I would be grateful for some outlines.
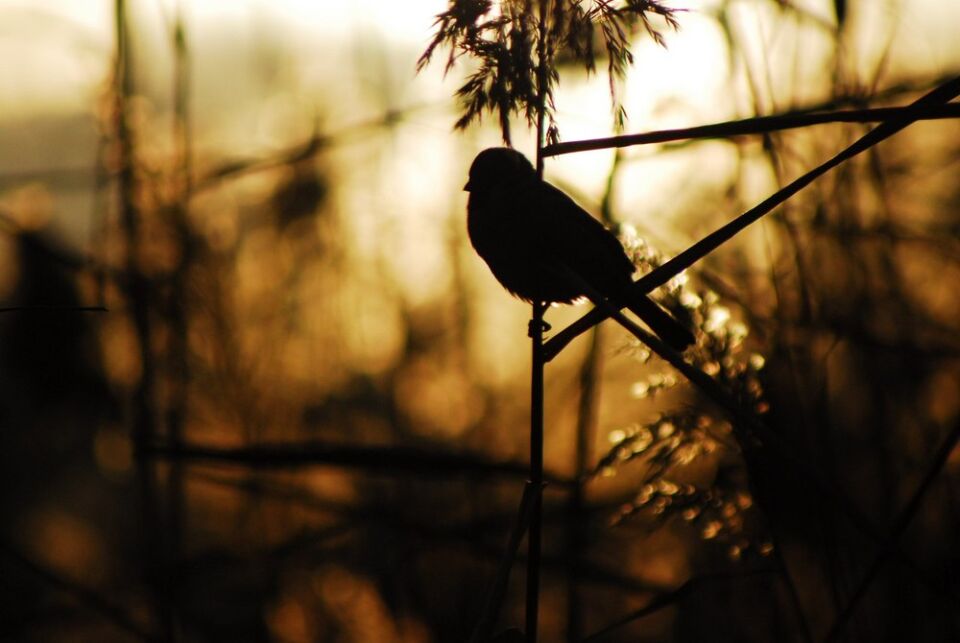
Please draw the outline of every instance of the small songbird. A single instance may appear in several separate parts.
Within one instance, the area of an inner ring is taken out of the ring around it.
[[[647,296],[632,289],[634,266],[616,237],[561,190],[538,178],[535,169],[523,155],[513,149],[502,147],[483,150],[473,161],[464,190],[468,191],[467,222],[471,243],[497,279],[509,292],[528,302],[569,303],[587,296],[586,289],[601,295],[619,308],[626,307],[639,317],[665,342],[679,352],[694,342],[693,334]]]

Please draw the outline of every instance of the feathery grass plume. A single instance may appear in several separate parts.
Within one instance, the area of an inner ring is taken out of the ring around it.
[[[534,0],[450,0],[449,8],[436,17],[434,37],[418,61],[418,71],[430,62],[438,47],[450,48],[444,72],[449,72],[462,54],[475,59],[477,66],[457,92],[462,105],[462,113],[455,126],[458,130],[481,118],[485,111],[497,114],[504,142],[510,143],[510,116],[521,113],[532,128],[536,126],[541,90],[547,123],[546,138],[548,143],[559,142],[559,133],[555,119],[554,90],[559,80],[556,57],[581,65],[589,72],[595,71],[598,55],[606,55],[612,105],[617,127],[621,127],[625,113],[618,96],[617,85],[625,76],[627,68],[633,61],[630,45],[630,37],[641,28],[661,46],[665,45],[662,29],[664,25],[674,30],[679,28],[674,9],[657,0],[539,0],[549,2],[544,33],[532,26],[539,23]],[[543,88],[538,88],[537,71],[542,66],[546,71]]]
[[[691,525],[703,539],[724,545],[732,558],[738,559],[748,553],[767,555],[771,552],[770,545],[750,517],[753,504],[744,468],[738,464],[738,451],[729,423],[695,405],[687,405],[665,412],[649,423],[639,423],[610,431],[611,446],[594,467],[591,475],[611,476],[629,462],[646,467],[635,496],[623,504],[611,519],[614,524],[630,518],[642,518],[655,528],[676,517]],[[723,384],[743,406],[762,414],[766,409],[760,375],[764,362],[763,356],[745,351],[744,340],[749,332],[745,325],[733,320],[717,294],[707,289],[694,290],[683,272],[653,296],[677,317],[698,328],[698,343],[687,353],[695,364]],[[621,226],[621,237],[633,261],[644,272],[662,264],[661,256],[634,233],[630,226]],[[682,383],[671,371],[651,373],[633,385],[631,394],[638,399],[653,398]],[[692,472],[703,469],[698,463],[704,457],[717,461],[716,474],[709,481]],[[635,347],[636,357],[646,364],[653,354],[638,342]]]

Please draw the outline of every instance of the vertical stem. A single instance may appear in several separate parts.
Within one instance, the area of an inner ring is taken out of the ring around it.
[[[166,584],[158,581],[164,572],[162,520],[156,489],[154,464],[148,455],[147,446],[154,441],[156,427],[154,409],[156,386],[155,364],[151,345],[153,332],[151,316],[150,284],[140,267],[139,251],[140,235],[140,213],[137,203],[138,179],[135,172],[134,134],[129,127],[127,110],[133,89],[127,14],[127,3],[123,0],[115,0],[114,11],[116,54],[114,77],[113,125],[119,162],[118,183],[119,218],[125,246],[125,263],[120,285],[129,306],[138,341],[142,375],[132,395],[132,421],[131,430],[141,502],[141,532],[143,539],[143,558],[147,579],[153,591],[157,618],[160,626],[162,640],[171,640],[172,632],[168,593],[164,588]]]
[[[545,303],[533,302],[529,333],[532,342],[531,387],[530,477],[528,484],[534,488],[534,506],[528,537],[526,628],[527,643],[537,643],[541,552],[543,471],[543,414],[544,370],[543,339]],[[536,152],[536,166],[538,178],[542,179],[544,166],[543,155],[547,86],[547,7],[549,0],[539,0],[538,5],[539,10],[537,36],[538,59],[537,78],[538,102]]]
[[[532,306],[532,317],[529,330],[532,343],[530,462],[530,479],[527,483],[534,489],[533,512],[528,537],[527,591],[526,611],[526,629],[527,643],[537,643],[541,551],[543,466],[543,413],[544,381],[543,336],[543,317],[545,306],[542,302],[534,302]]]
[[[577,419],[575,443],[574,481],[568,501],[567,516],[567,641],[574,643],[582,639],[581,595],[580,586],[587,535],[584,517],[585,476],[590,456],[590,443],[593,436],[600,391],[599,374],[601,367],[601,325],[597,324],[591,330],[591,344],[580,371],[580,396]],[[622,158],[621,149],[616,149],[601,204],[601,218],[606,226],[613,225],[613,196]]]
[[[583,553],[587,538],[584,516],[584,499],[585,485],[584,474],[588,466],[590,454],[590,443],[593,433],[599,394],[598,374],[600,369],[601,346],[600,325],[591,329],[591,346],[580,371],[580,397],[576,430],[574,481],[568,501],[567,519],[567,640],[571,643],[580,641],[583,636],[582,629],[580,585],[583,565]]]
[[[175,156],[177,167],[171,169],[177,176],[177,200],[170,209],[171,222],[180,248],[180,260],[170,276],[169,293],[166,308],[170,326],[169,365],[167,376],[169,380],[169,397],[166,410],[167,439],[170,446],[176,450],[182,443],[188,403],[189,371],[189,359],[186,279],[192,259],[192,239],[187,217],[191,190],[191,132],[189,114],[189,91],[190,73],[182,2],[177,2],[171,36],[175,57],[173,92],[174,115],[173,122],[173,135],[177,151]],[[173,638],[180,639],[180,580],[174,571],[182,557],[185,500],[182,462],[175,459],[169,463],[167,485],[168,544],[165,553],[168,563],[165,578],[170,597]]]
[[[539,0],[539,10],[537,44],[538,50],[537,87],[538,110],[537,115],[537,131],[536,168],[538,177],[542,179],[544,167],[543,149],[544,145],[547,86],[547,71],[548,59],[547,6],[550,0]]]

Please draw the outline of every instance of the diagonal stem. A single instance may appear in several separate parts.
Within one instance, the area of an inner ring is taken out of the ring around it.
[[[756,569],[743,572],[718,572],[690,578],[675,589],[656,596],[643,607],[632,612],[581,640],[581,643],[595,643],[607,638],[612,633],[637,620],[680,602],[704,585],[709,583],[741,580],[749,577],[774,573],[774,569]]]
[[[491,639],[504,598],[507,593],[510,573],[523,537],[529,528],[542,492],[542,486],[538,488],[528,482],[524,489],[517,517],[510,534],[507,546],[488,594],[479,619],[467,643],[485,643]]]
[[[880,570],[884,561],[897,546],[897,542],[916,514],[928,490],[944,468],[954,448],[960,440],[960,422],[953,429],[940,445],[931,464],[917,488],[906,505],[898,515],[885,544],[875,555],[847,604],[837,618],[825,639],[828,643],[839,639],[860,601]]]
[[[947,102],[960,94],[960,76],[946,82],[911,104],[910,109],[904,110],[903,116],[882,123],[829,160],[798,178],[757,205],[699,241],[635,282],[634,288],[643,293],[650,292],[698,261],[781,204],[828,171],[898,132],[917,120],[917,115],[929,106]],[[545,354],[548,361],[557,355],[565,345],[597,323],[610,316],[605,311],[595,308],[547,341]]]
[[[646,345],[655,353],[678,370],[703,393],[728,413],[735,427],[738,442],[748,463],[762,448],[780,464],[801,475],[819,496],[833,505],[858,529],[876,543],[884,547],[927,585],[931,585],[915,562],[889,542],[858,507],[840,490],[826,483],[828,478],[820,472],[815,464],[807,462],[796,455],[798,451],[785,437],[771,430],[764,422],[748,409],[744,409],[721,384],[698,368],[684,361],[683,357],[655,336],[642,329],[575,274],[569,272],[566,277],[578,281],[582,289],[600,311],[611,317]]]

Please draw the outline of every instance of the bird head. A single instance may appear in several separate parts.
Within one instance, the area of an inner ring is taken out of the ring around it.
[[[536,178],[536,171],[530,162],[520,153],[510,148],[503,147],[485,149],[476,156],[469,171],[469,180],[464,187],[465,191],[483,190],[498,186],[514,184],[529,181]]]

